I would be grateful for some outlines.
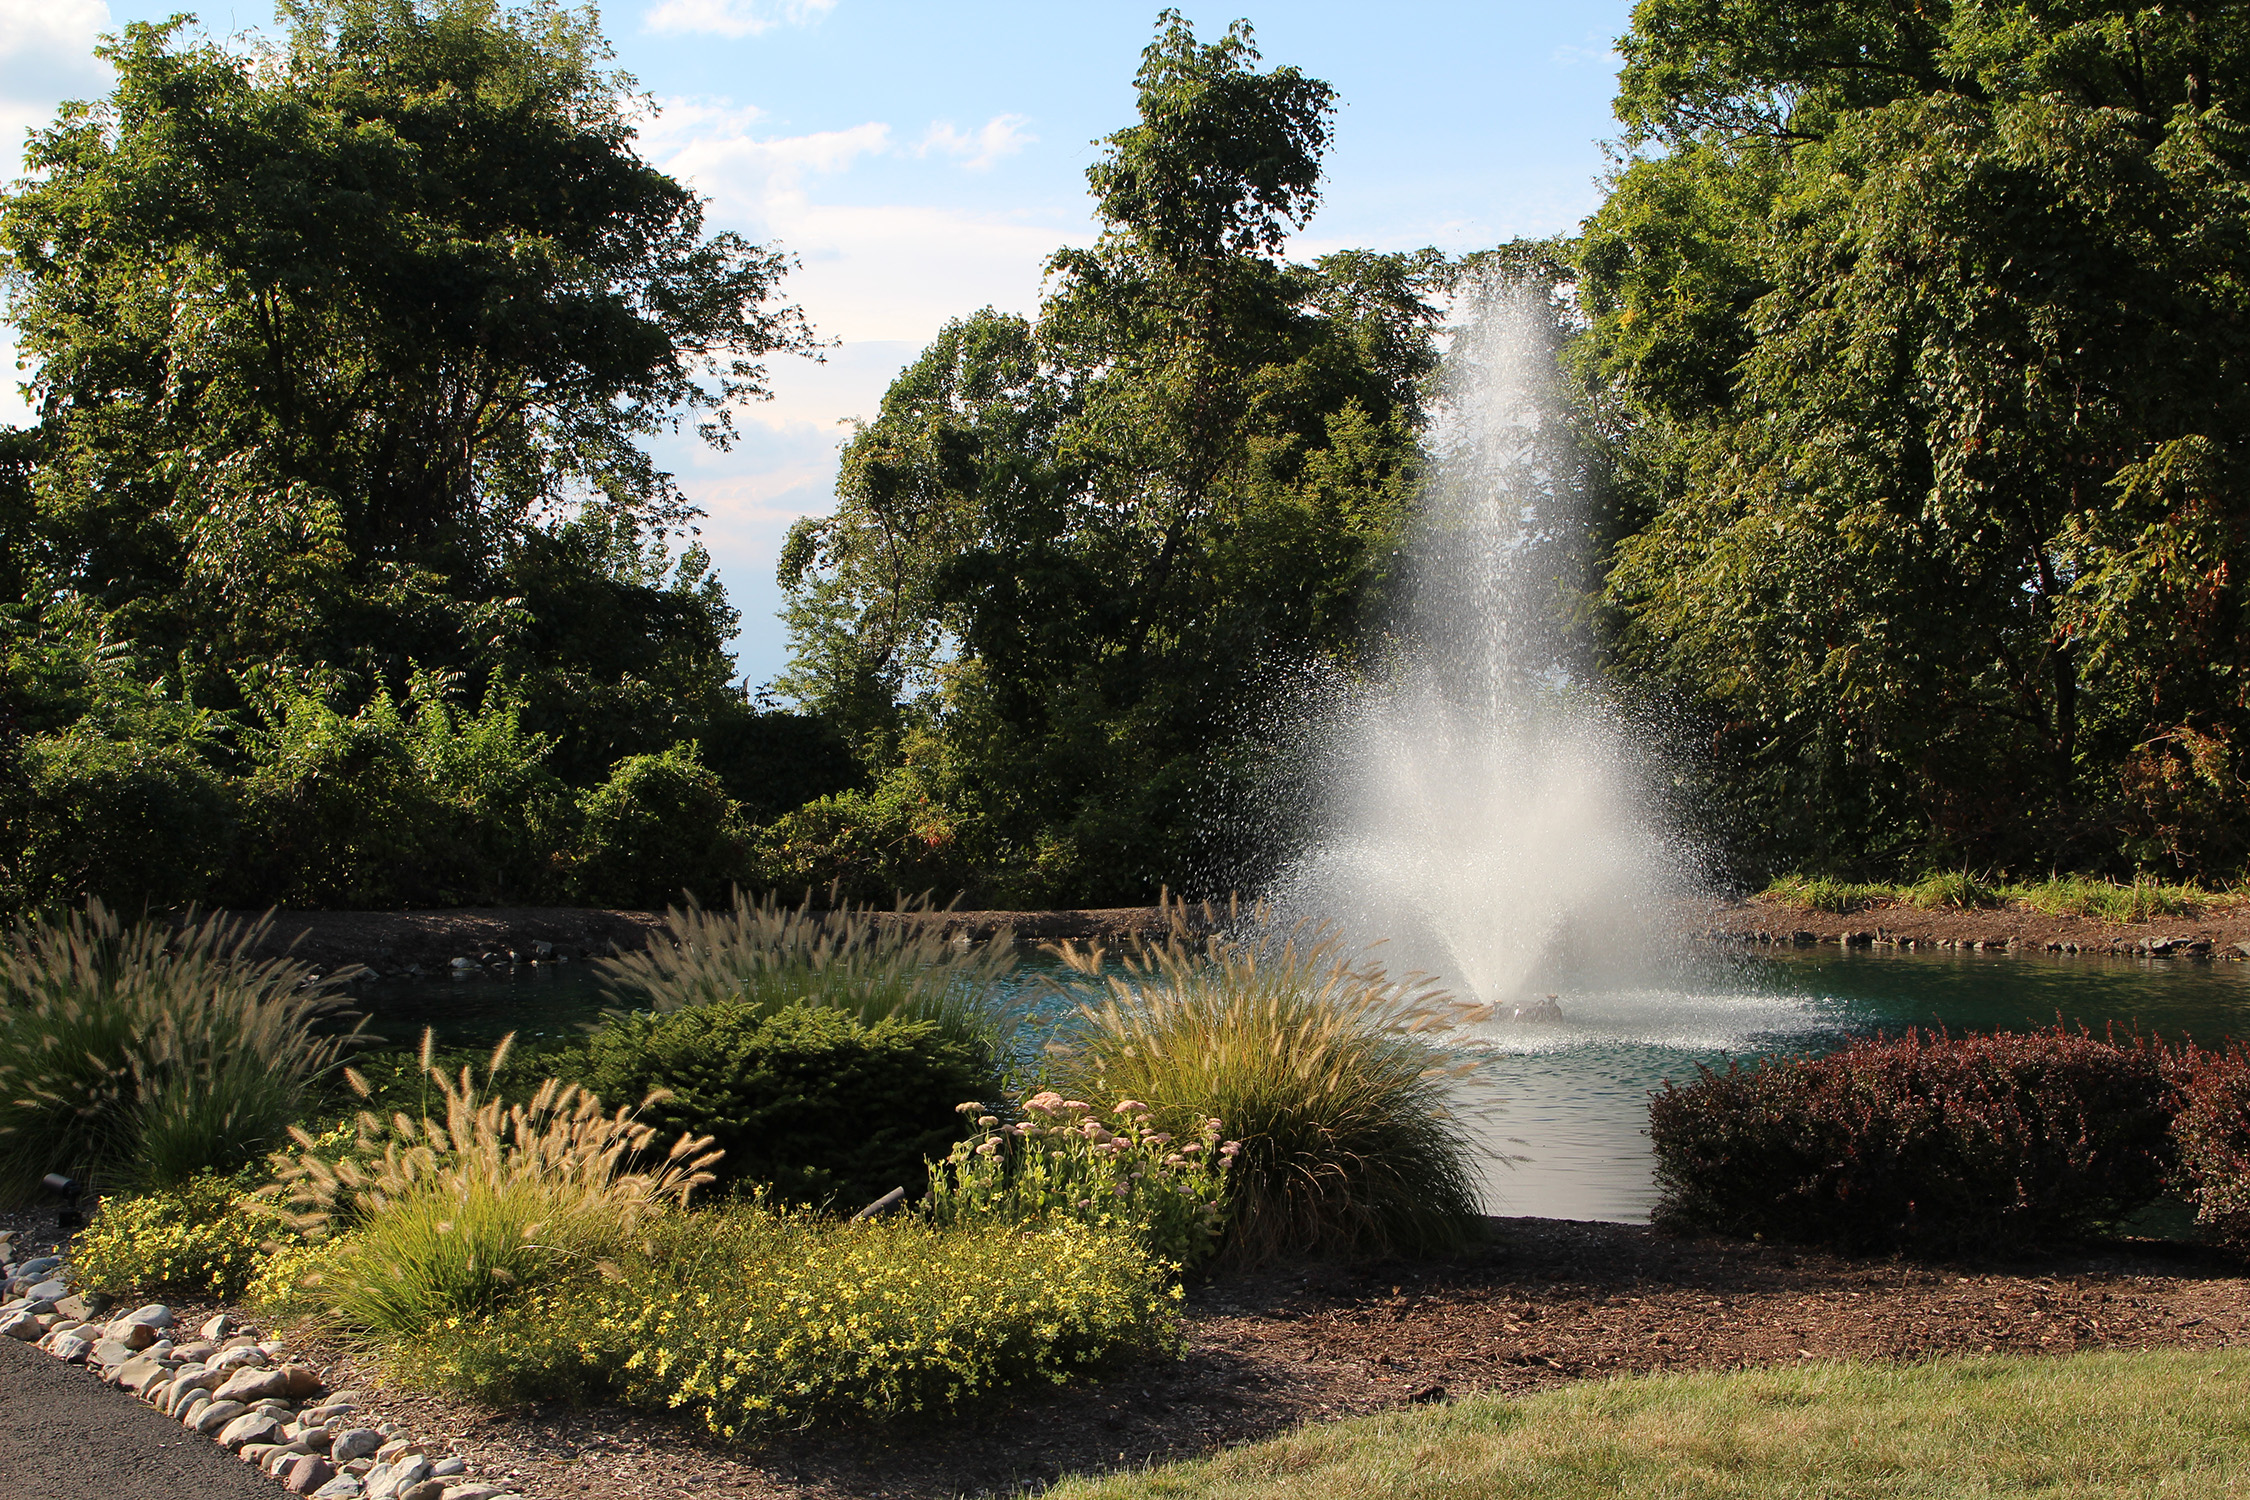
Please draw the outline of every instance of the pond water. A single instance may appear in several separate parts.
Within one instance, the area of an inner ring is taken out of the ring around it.
[[[1661,982],[1634,986],[1555,983],[1565,1020],[1560,1025],[1488,1025],[1477,1040],[1493,1054],[1475,1103],[1478,1132],[1491,1154],[1482,1171],[1488,1212],[1578,1219],[1645,1220],[1654,1196],[1644,1122],[1646,1098],[1666,1080],[1691,1081],[1697,1065],[1779,1052],[1824,1052],[1856,1036],[1941,1024],[1955,1030],[2038,1027],[2062,1019],[2099,1030],[2113,1022],[2170,1037],[2210,1042],[2250,1031],[2250,964],[2093,956],[2025,956],[1826,949],[1698,953]],[[397,1045],[411,1045],[428,1024],[449,1044],[484,1044],[511,1030],[527,1039],[570,1035],[614,1003],[589,964],[474,972],[470,977],[373,986],[360,998],[373,1030]],[[1039,983],[1041,966],[1027,965],[1018,981],[1028,991]]]

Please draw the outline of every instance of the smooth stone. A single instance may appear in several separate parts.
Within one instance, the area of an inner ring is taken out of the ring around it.
[[[282,1365],[280,1372],[286,1381],[284,1393],[290,1400],[303,1401],[316,1395],[322,1390],[322,1382],[317,1371],[299,1362]]]
[[[211,1340],[199,1338],[179,1347],[177,1353],[184,1361],[203,1362],[218,1351],[218,1345]]]
[[[440,1461],[432,1467],[430,1477],[437,1478],[452,1478],[466,1473],[466,1462],[456,1455]]]
[[[235,1371],[215,1393],[216,1399],[242,1401],[248,1403],[281,1396],[287,1391],[288,1379],[282,1371],[253,1367]]]
[[[395,1500],[440,1500],[446,1487],[444,1479],[430,1478],[401,1489],[396,1494]]]
[[[372,1455],[380,1449],[385,1441],[385,1435],[369,1428],[360,1427],[343,1430],[336,1435],[330,1449],[330,1456],[338,1462],[347,1462]]]
[[[384,1500],[402,1490],[432,1476],[430,1463],[416,1455],[403,1455],[399,1460],[370,1472],[367,1477],[367,1490],[371,1500]]]
[[[363,1493],[361,1482],[356,1476],[340,1475],[313,1492],[313,1500],[352,1500]]]
[[[227,1372],[248,1367],[264,1367],[267,1362],[265,1355],[254,1346],[225,1348],[207,1362],[210,1369]]]
[[[237,1455],[245,1462],[264,1468],[271,1456],[281,1450],[281,1444],[268,1441],[241,1444]]]
[[[22,1294],[33,1300],[44,1300],[59,1301],[69,1295],[70,1289],[65,1281],[49,1279],[36,1282],[28,1286]]]
[[[403,1437],[398,1437],[386,1442],[377,1452],[375,1456],[379,1461],[386,1462],[395,1461],[399,1456],[413,1450],[414,1445],[413,1440]]]
[[[213,1399],[188,1421],[187,1425],[207,1434],[214,1434],[247,1412],[248,1408],[241,1403]]]
[[[112,1320],[104,1329],[104,1339],[124,1344],[136,1351],[147,1348],[157,1342],[160,1336],[158,1330],[150,1325],[122,1318]]]
[[[169,1374],[162,1360],[143,1354],[128,1360],[118,1367],[113,1376],[116,1384],[137,1394],[142,1394]]]
[[[169,1414],[184,1425],[191,1426],[201,1410],[210,1404],[209,1392],[201,1388],[194,1388],[175,1400]]]
[[[75,1334],[66,1334],[53,1339],[48,1351],[68,1363],[83,1363],[94,1348],[92,1342]]]
[[[304,1495],[316,1492],[336,1478],[335,1471],[328,1461],[316,1455],[307,1455],[292,1463],[282,1477],[284,1488],[295,1494]]]
[[[80,1320],[89,1320],[95,1316],[94,1306],[87,1299],[76,1295],[59,1298],[55,1304],[55,1311],[69,1317]]]
[[[173,1326],[174,1318],[172,1311],[164,1304],[149,1304],[126,1316],[126,1321],[145,1325],[155,1329],[165,1329]]]
[[[312,1451],[326,1453],[332,1445],[334,1434],[324,1427],[316,1425],[303,1425],[298,1435],[298,1440],[306,1444]]]
[[[323,1404],[306,1408],[300,1419],[308,1425],[320,1424],[349,1415],[358,1409],[351,1403],[332,1400]]]
[[[448,1487],[441,1492],[440,1500],[492,1500],[505,1492],[501,1486],[487,1483],[473,1482]]]
[[[200,1326],[199,1332],[204,1339],[216,1342],[227,1338],[239,1325],[232,1315],[222,1312],[209,1319]]]
[[[0,1335],[28,1342],[37,1340],[44,1334],[37,1315],[29,1312],[20,1312],[0,1321]]]
[[[269,1413],[257,1411],[246,1411],[224,1426],[218,1434],[218,1442],[230,1449],[238,1449],[247,1444],[255,1442],[273,1443],[279,1439],[282,1424]]]
[[[132,1345],[104,1337],[94,1344],[91,1357],[94,1363],[107,1367],[119,1367],[134,1358],[138,1351]]]

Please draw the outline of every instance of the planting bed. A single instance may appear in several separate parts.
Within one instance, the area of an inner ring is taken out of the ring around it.
[[[1207,1452],[1312,1422],[1485,1390],[1526,1392],[1583,1379],[1658,1370],[1736,1368],[1820,1359],[1912,1359],[1981,1352],[2062,1353],[2077,1349],[2212,1348],[2250,1344],[2250,1284],[2240,1263],[2212,1252],[2152,1242],[2113,1242],[1991,1265],[1856,1259],[1750,1242],[1679,1238],[1643,1226],[1501,1219],[1489,1250],[1453,1261],[1300,1268],[1219,1279],[1190,1289],[1187,1360],[1146,1366],[939,1428],[816,1434],[752,1451],[731,1450],[675,1424],[611,1409],[534,1408],[504,1413],[379,1391],[348,1352],[292,1338],[335,1382],[363,1390],[366,1419],[414,1433],[531,1500],[722,1493],[934,1499],[1034,1485],[1061,1473],[1130,1467]]]

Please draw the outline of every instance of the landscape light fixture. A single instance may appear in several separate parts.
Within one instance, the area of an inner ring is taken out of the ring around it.
[[[75,1229],[83,1227],[84,1220],[79,1208],[82,1187],[76,1180],[62,1173],[49,1173],[42,1178],[43,1185],[61,1199],[57,1214],[57,1228],[62,1229]]]

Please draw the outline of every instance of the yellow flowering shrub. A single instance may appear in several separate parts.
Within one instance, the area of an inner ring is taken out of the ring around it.
[[[73,1241],[69,1257],[84,1290],[118,1296],[136,1292],[168,1291],[230,1299],[239,1295],[257,1270],[267,1248],[299,1239],[278,1210],[249,1195],[241,1179],[202,1173],[176,1188],[106,1199]]]
[[[442,1384],[490,1398],[611,1396],[636,1406],[689,1413],[722,1438],[749,1438],[826,1421],[941,1417],[1007,1388],[1057,1384],[1114,1357],[1179,1352],[1178,1288],[1130,1236],[1067,1222],[944,1230],[912,1217],[854,1225],[745,1205],[668,1218],[654,1227],[631,1264],[606,1266],[605,1279],[530,1293],[490,1319],[448,1320],[416,1347],[414,1364]]]

